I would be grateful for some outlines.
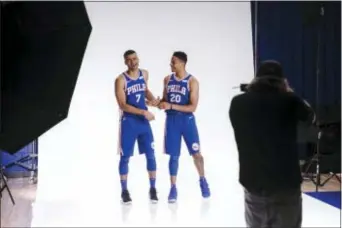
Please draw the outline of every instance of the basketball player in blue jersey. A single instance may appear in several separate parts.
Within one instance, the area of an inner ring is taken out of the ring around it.
[[[156,99],[148,89],[148,72],[145,70],[139,69],[139,59],[135,51],[129,50],[124,53],[125,64],[127,65],[128,69],[117,77],[115,81],[115,92],[117,101],[122,113],[120,120],[119,145],[120,155],[119,170],[122,189],[121,197],[124,204],[128,204],[132,202],[127,186],[128,165],[130,157],[133,155],[135,142],[138,141],[139,154],[145,154],[147,161],[147,169],[149,174],[150,184],[150,189],[149,193],[150,199],[154,203],[158,201],[157,193],[155,185],[156,177],[156,164],[154,152],[154,139],[149,121],[154,120],[154,115],[147,109],[146,102],[147,100],[152,106],[157,106],[159,103],[159,99]]]
[[[171,178],[171,187],[168,198],[169,202],[172,203],[176,202],[177,198],[177,194],[176,179],[178,171],[178,166],[181,147],[181,137],[183,136],[189,152],[191,156],[192,156],[200,178],[200,185],[202,196],[206,198],[210,197],[210,190],[205,177],[204,166],[204,160],[200,150],[200,142],[194,114],[197,107],[199,96],[199,84],[197,79],[186,71],[185,66],[187,62],[187,55],[183,52],[175,52],[172,57],[171,62],[171,69],[173,73],[164,79],[164,89],[162,102],[159,104],[159,108],[166,110],[165,143],[165,153],[170,156],[169,165],[169,171]]]

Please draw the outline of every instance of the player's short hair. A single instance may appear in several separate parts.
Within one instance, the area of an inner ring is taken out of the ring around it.
[[[173,53],[173,56],[176,57],[181,60],[186,64],[187,62],[187,54],[185,52],[181,51],[177,51]]]
[[[125,52],[123,56],[124,58],[128,58],[126,57],[132,54],[134,54],[137,52],[131,49],[126,51]]]

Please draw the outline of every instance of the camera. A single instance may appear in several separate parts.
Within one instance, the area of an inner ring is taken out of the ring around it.
[[[243,92],[247,92],[247,88],[249,84],[240,84],[240,91]]]

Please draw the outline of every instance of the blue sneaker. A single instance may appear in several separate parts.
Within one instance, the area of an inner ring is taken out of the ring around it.
[[[177,190],[176,186],[172,186],[169,193],[168,200],[169,203],[175,203],[177,200]]]
[[[200,181],[200,186],[203,199],[204,198],[209,198],[211,194],[210,191],[209,186],[205,178],[201,178]]]

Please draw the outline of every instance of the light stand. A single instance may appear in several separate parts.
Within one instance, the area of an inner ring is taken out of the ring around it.
[[[313,183],[314,183],[316,188],[316,192],[318,191],[318,187],[322,187],[330,180],[334,177],[340,182],[341,182],[341,180],[336,174],[331,172],[329,177],[323,182],[321,182],[321,173],[320,164],[322,155],[320,149],[320,143],[322,136],[322,128],[327,127],[318,123],[317,124],[317,128],[319,128],[316,145],[315,151],[316,153],[311,159],[309,163],[306,168],[305,174],[308,174],[308,172],[313,163],[316,163],[316,178],[314,178],[312,174],[310,178]],[[316,70],[316,118],[319,122],[320,118],[319,99],[319,95],[320,63],[321,38],[322,17],[323,18],[324,17],[324,6],[320,6],[320,13],[318,19],[318,25],[319,29],[318,30],[317,37]]]
[[[325,7],[321,6],[319,15],[318,20],[317,44],[316,61],[316,113],[316,118],[317,122],[320,118],[319,102],[319,94],[320,64],[320,56],[321,36],[321,17],[324,17],[324,8]],[[308,174],[308,172],[310,168],[313,163],[316,163],[316,182],[314,179],[312,174],[310,177],[311,181],[315,184],[316,188],[316,193],[318,190],[318,186],[320,183],[320,141],[322,133],[320,128],[317,137],[317,139],[315,151],[315,155],[311,158],[309,163],[307,167],[306,168],[305,174]]]

